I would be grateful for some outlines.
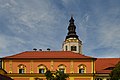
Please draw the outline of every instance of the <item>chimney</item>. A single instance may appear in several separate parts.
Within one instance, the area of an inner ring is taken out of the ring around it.
[[[35,51],[37,51],[37,49],[35,48],[32,49]]]
[[[47,48],[47,51],[50,51],[50,48]]]
[[[39,51],[42,51],[42,49],[39,49]]]

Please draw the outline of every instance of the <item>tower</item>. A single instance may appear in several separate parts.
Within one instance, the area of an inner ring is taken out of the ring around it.
[[[70,22],[68,28],[68,32],[64,42],[63,43],[62,47],[63,51],[72,51],[76,53],[82,53],[82,42],[83,41],[79,40],[77,33],[76,35],[76,26],[74,24],[74,20],[72,16],[70,17],[72,18],[68,21]]]

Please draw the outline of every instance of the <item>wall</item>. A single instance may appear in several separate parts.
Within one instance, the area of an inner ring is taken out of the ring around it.
[[[4,69],[8,72],[6,73],[10,73],[11,71],[11,76],[10,74],[11,78],[13,76],[12,73],[15,74],[13,73],[18,73],[18,66],[19,64],[23,64],[26,65],[26,73],[30,74],[31,73],[35,73],[30,77],[26,76],[22,77],[18,77],[20,76],[16,77],[16,76],[12,78],[14,78],[14,80],[35,80],[36,76],[33,75],[38,73],[39,73],[38,71],[38,67],[40,64],[44,64],[48,69],[52,71],[57,71],[55,70],[59,68],[57,67],[61,64],[65,65],[66,67],[66,73],[72,73],[70,74],[74,73],[78,73],[79,70],[78,67],[81,63],[82,64],[86,65],[86,73],[92,73],[93,69],[92,67],[93,65],[92,60],[87,60],[89,59],[84,60],[80,59],[79,60],[61,59],[63,60],[57,59],[41,59],[37,60],[4,60]],[[92,76],[84,78],[84,76],[82,76],[78,75],[78,76],[71,77],[70,75],[70,78],[67,80],[92,80],[93,77]]]

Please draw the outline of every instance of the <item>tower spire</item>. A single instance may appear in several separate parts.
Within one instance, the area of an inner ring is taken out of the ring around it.
[[[72,15],[71,18],[69,21],[70,22],[68,28],[68,33],[66,37],[66,39],[71,38],[77,38],[78,40],[78,36],[76,34],[76,26],[74,24],[74,20]]]
[[[77,34],[76,33],[76,26],[74,24],[74,20],[72,15],[71,18],[69,21],[68,32],[65,40],[62,47],[63,49],[63,51],[72,51],[78,53],[82,53],[82,41],[80,41]]]

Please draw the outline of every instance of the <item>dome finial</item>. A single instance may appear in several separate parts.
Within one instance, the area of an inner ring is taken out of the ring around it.
[[[72,13],[71,16],[71,20],[70,18],[69,22],[74,22],[73,15]]]

